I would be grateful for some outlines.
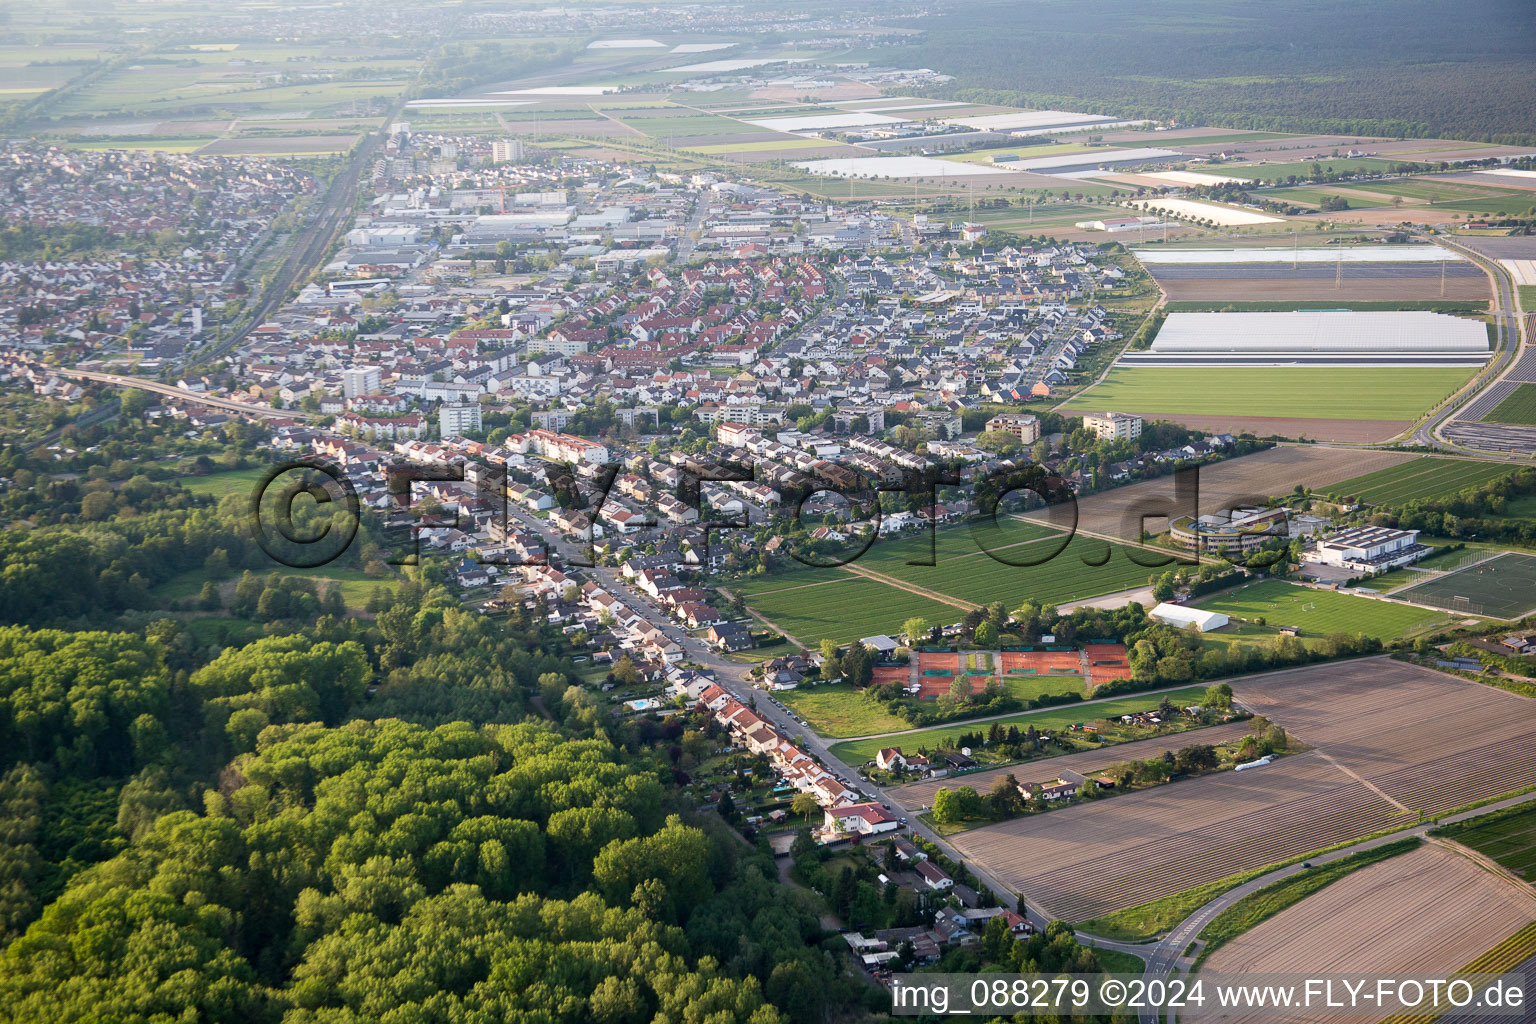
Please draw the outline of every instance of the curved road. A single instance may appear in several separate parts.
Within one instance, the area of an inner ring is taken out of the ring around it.
[[[1523,347],[1523,330],[1517,319],[1517,306],[1510,276],[1500,264],[1453,241],[1437,236],[1434,242],[1459,253],[1484,269],[1495,285],[1495,307],[1498,353],[1477,379],[1482,382],[1464,390],[1415,427],[1412,437],[1413,442],[1427,447],[1469,452],[1478,450],[1453,444],[1439,437],[1438,431],[1454,414],[1488,388],[1494,386],[1514,364]],[[1511,332],[1509,322],[1516,318],[1515,330]]]

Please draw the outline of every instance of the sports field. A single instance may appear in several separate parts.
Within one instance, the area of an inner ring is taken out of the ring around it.
[[[1112,409],[1136,413],[1398,421],[1415,419],[1457,390],[1474,373],[1472,369],[1418,368],[1381,368],[1352,370],[1346,373],[1320,367],[1136,367],[1116,366],[1104,381],[1066,403],[1063,412]]]
[[[1493,558],[1436,578],[1393,595],[1404,600],[1430,604],[1456,611],[1508,619],[1520,618],[1536,608],[1536,556],[1515,552],[1506,552]]]
[[[1536,384],[1519,384],[1519,386],[1484,417],[1485,421],[1501,423],[1525,425],[1536,425]]]
[[[1428,496],[1443,495],[1476,485],[1513,472],[1513,467],[1485,462],[1423,457],[1334,484],[1326,488],[1327,493],[1355,501],[1376,505],[1393,505]]]
[[[1317,637],[1335,633],[1363,633],[1383,640],[1415,633],[1447,619],[1442,613],[1374,599],[1306,587],[1275,580],[1264,580],[1195,604],[1200,608],[1223,613],[1236,620],[1263,617],[1269,627],[1298,626],[1303,637]]]

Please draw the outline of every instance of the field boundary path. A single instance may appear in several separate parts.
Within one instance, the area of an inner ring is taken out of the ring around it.
[[[852,574],[880,582],[892,587],[948,605],[964,611],[980,611],[984,606],[899,580],[895,578],[863,567],[858,567],[851,564],[841,567]]]

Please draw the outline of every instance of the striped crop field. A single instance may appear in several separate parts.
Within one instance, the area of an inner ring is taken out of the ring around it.
[[[1394,505],[1425,497],[1447,494],[1512,473],[1515,469],[1507,465],[1469,460],[1423,457],[1330,485],[1325,489],[1328,494],[1373,505]]]

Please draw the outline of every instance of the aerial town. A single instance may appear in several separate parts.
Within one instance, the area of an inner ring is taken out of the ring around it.
[[[1483,73],[1438,71],[1436,104],[1397,57],[1366,55],[1397,98],[1370,104],[1262,78],[1239,116],[1182,92],[1200,53],[1141,12],[1073,52],[1084,71],[1016,68],[1017,13],[1000,9],[997,41],[965,42],[983,13],[948,3],[752,11],[709,3],[657,8],[343,2],[357,40],[309,8],[107,3],[101,13],[14,10],[17,44],[0,48],[0,461],[0,545],[0,944],[0,1018],[27,1020],[531,1019],[769,1023],[1017,1013],[955,977],[1092,979],[1092,1020],[1174,1021],[1177,1006],[1106,1002],[1103,978],[1161,985],[1334,975],[1515,980],[1536,964],[1536,763],[1526,725],[1536,690],[1536,137],[1491,100]],[[1107,70],[1144,35],[1170,47],[1164,85]],[[1333,73],[1328,54],[1255,58],[1274,76]],[[1473,1019],[1399,995],[1371,1019]],[[1517,35],[1486,54],[1512,82],[1532,75]],[[1077,39],[1082,15],[1051,12],[1043,28]]]

